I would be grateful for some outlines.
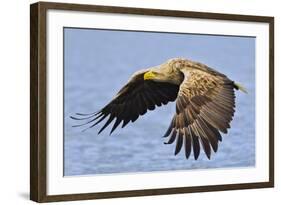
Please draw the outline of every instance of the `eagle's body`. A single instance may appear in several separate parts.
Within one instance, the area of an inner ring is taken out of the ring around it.
[[[122,128],[130,122],[134,122],[141,115],[145,114],[149,110],[154,110],[156,106],[160,106],[176,100],[176,112],[164,137],[171,136],[166,144],[172,144],[176,139],[176,145],[175,154],[177,154],[184,144],[186,159],[190,156],[192,146],[193,148],[194,158],[197,159],[200,152],[200,142],[208,158],[210,158],[211,152],[211,146],[215,153],[218,147],[218,141],[221,141],[221,137],[220,132],[226,133],[235,111],[235,98],[234,89],[245,90],[240,86],[223,74],[216,71],[203,64],[180,58],[174,58],[160,65],[134,73],[127,83],[117,94],[110,103],[109,103],[97,113],[84,116],[80,118],[71,117],[78,120],[85,119],[90,119],[85,123],[81,125],[92,123],[90,127],[94,126],[109,116],[108,120],[99,132],[103,131],[115,118],[115,122],[111,130],[111,134],[122,121]],[[86,114],[77,114],[81,116]]]

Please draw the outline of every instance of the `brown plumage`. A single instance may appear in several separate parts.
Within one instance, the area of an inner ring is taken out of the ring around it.
[[[235,98],[234,89],[238,89],[245,91],[243,87],[235,83],[224,75],[214,70],[203,64],[180,58],[174,58],[158,66],[136,72],[127,83],[107,105],[98,112],[93,114],[76,114],[81,116],[72,118],[78,120],[84,120],[88,119],[88,121],[82,125],[90,124],[89,129],[102,121],[109,116],[106,122],[98,133],[102,132],[115,118],[110,134],[122,123],[122,129],[130,122],[134,122],[140,115],[144,115],[149,110],[154,110],[156,106],[160,106],[176,100],[176,112],[164,137],[170,137],[166,144],[170,144],[176,141],[175,155],[178,154],[183,146],[185,147],[185,155],[188,159],[193,148],[194,159],[197,159],[200,153],[200,143],[209,160],[211,155],[211,148],[215,153],[218,148],[218,141],[222,141],[221,132],[226,134],[235,111]]]

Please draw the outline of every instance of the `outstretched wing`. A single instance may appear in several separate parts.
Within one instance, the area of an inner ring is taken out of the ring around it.
[[[89,129],[102,121],[109,116],[108,120],[106,122],[100,130],[99,133],[103,131],[114,119],[116,119],[110,133],[112,133],[123,120],[122,128],[127,125],[130,121],[133,122],[137,120],[140,115],[144,115],[148,110],[154,110],[156,106],[160,106],[163,104],[167,104],[168,102],[176,100],[179,89],[178,85],[167,83],[154,82],[149,80],[144,80],[144,73],[149,70],[143,70],[145,71],[140,71],[134,74],[129,81],[117,94],[114,99],[98,112],[89,116],[81,117],[82,118],[73,117],[71,118],[78,120],[85,119],[89,120],[85,123],[77,126],[80,126],[90,124]]]
[[[175,155],[178,154],[184,144],[186,158],[189,158],[192,149],[193,147],[194,158],[197,159],[200,152],[200,143],[209,159],[210,159],[211,153],[211,146],[215,153],[218,147],[218,141],[222,140],[220,132],[227,133],[227,128],[231,128],[229,124],[234,114],[235,103],[234,82],[230,80],[223,74],[213,72],[209,73],[202,70],[194,69],[193,70],[181,69],[185,77],[180,87],[176,103],[176,112],[168,129],[164,137],[171,136],[166,144],[170,144],[176,141]]]

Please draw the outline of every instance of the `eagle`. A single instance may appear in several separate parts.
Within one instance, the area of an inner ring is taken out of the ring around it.
[[[129,122],[135,122],[139,117],[147,112],[170,102],[176,101],[176,106],[175,113],[166,132],[163,137],[168,137],[166,144],[171,144],[175,142],[175,156],[179,153],[182,147],[184,147],[186,160],[190,157],[192,150],[195,161],[199,158],[200,150],[201,146],[209,160],[210,159],[212,150],[217,153],[218,148],[218,144],[222,139],[221,132],[226,134],[234,115],[235,109],[235,95],[234,90],[240,90],[246,93],[248,92],[239,84],[230,79],[225,75],[211,68],[204,64],[183,58],[174,58],[167,61],[162,64],[135,72],[127,82],[110,102],[97,112],[88,114],[76,113],[76,116],[70,116],[75,120],[86,120],[84,124],[74,125],[74,127],[89,125],[86,129],[91,128],[98,124],[108,117],[107,121],[101,128],[98,133],[100,133],[115,119],[110,134],[122,123],[122,128],[126,126]]]

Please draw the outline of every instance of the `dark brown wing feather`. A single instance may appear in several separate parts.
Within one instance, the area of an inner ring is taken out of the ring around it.
[[[181,149],[182,145],[184,145],[186,158],[190,157],[192,147],[193,149],[194,158],[197,159],[200,153],[200,143],[208,158],[210,159],[211,153],[211,147],[215,153],[218,148],[218,141],[222,140],[220,132],[227,133],[227,128],[231,127],[229,124],[234,114],[235,102],[234,87],[235,89],[234,83],[225,76],[198,70],[189,71],[187,70],[182,70],[185,76],[185,78],[180,87],[176,103],[176,113],[164,137],[171,136],[167,143],[170,144],[176,141],[175,154],[178,154]]]
[[[126,126],[130,121],[133,122],[137,120],[140,115],[144,115],[148,110],[154,110],[156,106],[160,106],[167,103],[176,100],[179,89],[179,86],[174,84],[166,83],[162,83],[146,80],[144,80],[143,76],[146,71],[142,71],[134,74],[127,84],[118,92],[114,99],[98,112],[89,116],[83,118],[71,117],[76,120],[83,119],[87,119],[89,120],[85,123],[77,126],[89,124],[91,125],[85,129],[91,128],[96,125],[108,117],[107,121],[99,131],[99,133],[101,132],[110,124],[115,120],[112,128],[110,134],[114,131],[121,122],[123,121],[122,128]]]

